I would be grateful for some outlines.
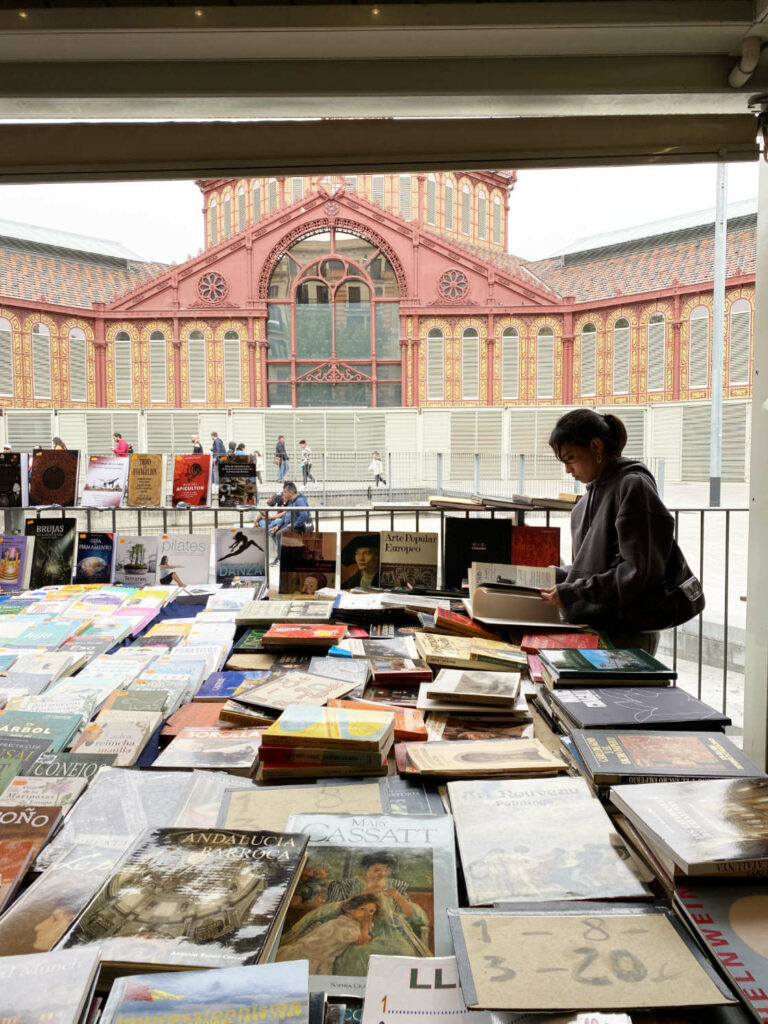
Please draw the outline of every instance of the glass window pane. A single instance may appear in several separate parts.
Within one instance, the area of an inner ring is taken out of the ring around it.
[[[368,286],[361,279],[353,279],[343,283],[337,290],[334,308],[336,335],[336,356],[341,359],[359,359],[370,358],[372,345],[371,332],[371,316],[370,293]]]
[[[269,357],[274,359],[289,358],[291,353],[291,306],[274,304],[268,306],[267,335],[267,340],[269,344]]]
[[[331,246],[331,237],[330,232],[322,232],[303,239],[298,242],[289,250],[291,255],[298,264],[302,266],[310,261],[328,253]]]
[[[300,304],[296,304],[296,357],[306,359],[321,359],[330,358],[332,353],[332,331],[331,308],[327,303]]]
[[[402,369],[401,364],[388,363],[379,363],[377,366],[377,376],[379,380],[397,381],[401,380],[401,373]]]
[[[401,395],[402,391],[401,384],[399,383],[389,383],[385,384],[379,383],[377,386],[377,405],[381,407],[398,407],[402,405],[402,399]]]
[[[313,406],[346,406],[365,407],[370,406],[372,387],[370,383],[361,382],[344,384],[314,383],[297,384],[297,404],[302,407]]]
[[[300,267],[287,255],[283,255],[276,265],[270,279],[268,294],[269,298],[290,298],[294,281],[298,275]]]
[[[292,402],[291,388],[291,384],[269,384],[268,389],[270,406],[291,406]]]
[[[342,261],[333,259],[322,260],[320,267],[320,276],[331,282],[338,282],[344,278],[346,271],[346,266]]]
[[[380,252],[365,266],[374,284],[376,297],[395,298],[399,297],[399,292],[396,275],[392,266],[385,256]]]
[[[376,247],[368,241],[353,234],[337,231],[335,235],[335,251],[339,255],[363,264],[371,260],[377,251]]]
[[[291,379],[291,365],[289,364],[269,363],[267,371],[268,380],[273,381],[283,381]]]
[[[378,359],[400,359],[400,334],[399,303],[376,303],[376,350]]]

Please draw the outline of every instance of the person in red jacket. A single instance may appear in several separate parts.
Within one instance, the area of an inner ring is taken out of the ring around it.
[[[127,456],[129,453],[129,443],[123,438],[121,434],[117,432],[113,434],[113,438],[115,445],[112,449],[113,453],[118,456]]]

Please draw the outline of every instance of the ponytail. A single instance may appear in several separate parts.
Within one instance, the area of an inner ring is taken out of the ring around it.
[[[558,458],[562,444],[569,444],[579,447],[589,447],[592,440],[596,438],[602,441],[606,454],[610,458],[616,458],[620,456],[627,442],[627,432],[623,421],[614,414],[600,414],[590,408],[579,408],[564,414],[557,422],[549,438],[549,444]]]

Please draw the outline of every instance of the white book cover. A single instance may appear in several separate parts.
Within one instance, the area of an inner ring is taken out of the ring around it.
[[[158,556],[158,581],[162,586],[172,585],[183,587],[194,584],[208,584],[210,574],[211,540],[209,535],[181,534],[173,534],[160,536]]]
[[[260,577],[266,575],[265,535],[264,530],[254,527],[241,527],[239,528],[218,528],[215,532],[215,576],[217,582],[226,583],[232,580],[235,576]]]
[[[157,584],[159,537],[118,534],[115,554],[114,575],[114,583],[137,587]]]
[[[371,955],[369,962],[362,1018],[362,1024],[446,1024],[448,1018],[452,1024],[491,1024],[491,1013],[467,1010],[464,1000],[455,956],[424,958],[402,956]]]
[[[438,556],[438,533],[381,531],[379,585],[385,588],[402,588],[421,587],[432,589],[437,588]]]
[[[82,506],[108,508],[119,507],[123,500],[126,491],[129,463],[129,459],[120,456],[92,455],[88,460],[82,496]]]

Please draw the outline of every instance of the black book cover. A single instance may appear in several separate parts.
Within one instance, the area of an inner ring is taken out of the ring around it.
[[[512,525],[510,520],[467,519],[455,517],[445,517],[445,573],[444,586],[448,589],[460,589],[463,581],[467,579],[469,567],[472,562],[482,562],[502,564],[511,564],[512,536]]]
[[[0,457],[0,508],[21,507],[22,503],[21,454],[17,452],[1,452]]]
[[[29,585],[31,589],[52,585],[63,585],[71,583],[74,557],[76,534],[76,521],[73,517],[60,519],[26,519],[25,534],[34,538]]]
[[[679,687],[635,687],[628,686],[613,688],[558,688],[547,692],[550,703],[570,723],[579,728],[623,728],[654,729],[660,728],[687,729],[705,728],[721,730],[731,724],[731,719]]]

